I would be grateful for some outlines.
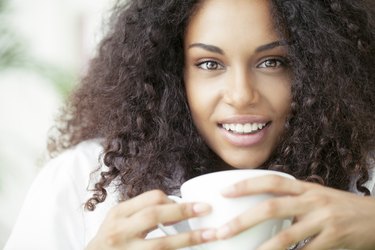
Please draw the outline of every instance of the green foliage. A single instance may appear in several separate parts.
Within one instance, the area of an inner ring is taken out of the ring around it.
[[[27,41],[19,34],[16,31],[11,25],[8,18],[12,13],[9,4],[9,0],[0,0],[0,74],[6,70],[11,69],[16,69],[30,71],[47,79],[50,83],[63,98],[65,98],[72,88],[76,80],[76,72],[64,69],[42,62],[29,54],[27,48]],[[2,177],[1,171],[7,163],[6,158],[3,154],[4,152],[0,151],[0,189],[1,191]]]
[[[24,49],[22,45],[17,38],[15,34],[11,33],[4,25],[0,25],[0,35],[1,33],[0,40],[0,70],[9,67],[17,67],[22,65],[22,61],[26,58],[24,58],[25,54]],[[6,22],[2,22],[0,23],[4,23]]]
[[[0,0],[0,13],[2,13],[5,8],[5,0]]]
[[[8,24],[6,15],[8,10],[6,0],[0,0],[0,57],[0,69],[2,69],[17,64],[17,61],[21,61],[22,56],[23,52],[22,46],[17,37],[10,28]]]
[[[7,20],[7,15],[9,15],[8,0],[0,0],[0,71],[10,68],[15,68],[31,70],[36,73],[48,79],[55,88],[58,93],[64,97],[67,95],[72,88],[76,80],[75,77],[75,72],[73,72],[59,68],[55,66],[44,63],[30,56],[23,40],[18,34],[16,34]]]
[[[73,87],[75,82],[77,81],[75,72],[60,69],[60,68],[52,66],[53,65],[46,65],[42,63],[39,63],[35,61],[25,66],[42,76],[49,80],[53,85],[58,93],[64,98],[67,97],[67,96]]]

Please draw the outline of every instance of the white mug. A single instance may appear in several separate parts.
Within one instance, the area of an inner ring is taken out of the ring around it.
[[[252,195],[236,198],[226,198],[221,195],[221,191],[225,188],[239,181],[251,178],[267,175],[278,175],[286,178],[295,179],[292,175],[270,170],[248,169],[239,169],[237,170],[232,170],[216,172],[202,175],[191,179],[182,184],[181,189],[181,194],[182,198],[172,198],[178,202],[201,202],[208,203],[212,208],[212,212],[206,216],[193,218],[188,220],[190,229],[195,230],[203,228],[218,228],[237,216],[259,203],[276,196],[271,194]],[[268,220],[253,227],[231,238],[210,243],[203,244],[193,249],[206,250],[250,250],[255,249],[267,240],[274,236],[282,229],[292,223],[289,217],[284,219],[276,219]],[[176,234],[177,230],[173,226],[166,227],[159,224],[159,228],[169,235]]]

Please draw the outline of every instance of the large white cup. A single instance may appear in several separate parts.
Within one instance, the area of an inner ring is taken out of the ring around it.
[[[203,202],[211,205],[212,211],[209,215],[201,217],[193,218],[189,220],[189,225],[192,230],[203,228],[217,228],[223,225],[242,213],[261,202],[275,196],[271,194],[251,195],[238,198],[226,198],[221,195],[221,191],[225,188],[239,181],[256,177],[267,175],[278,175],[286,178],[295,179],[290,175],[275,171],[268,170],[248,169],[243,169],[239,170],[232,170],[216,172],[203,175],[193,178],[185,182],[181,187],[182,202]],[[193,249],[216,250],[250,250],[255,249],[268,239],[275,235],[283,228],[291,224],[291,220],[289,219],[274,219],[266,221],[255,226],[232,238],[211,243],[203,244]],[[256,213],[250,216],[257,216]]]

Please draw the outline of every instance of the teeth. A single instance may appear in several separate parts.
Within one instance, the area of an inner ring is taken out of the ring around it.
[[[235,128],[235,131],[239,133],[243,133],[244,131],[244,126],[241,124],[237,124]]]
[[[250,123],[246,123],[244,126],[244,133],[248,133],[252,132],[252,125]]]
[[[240,134],[250,133],[263,129],[266,125],[266,123],[246,123],[244,124],[222,124],[222,127],[227,130],[236,133],[242,133]]]

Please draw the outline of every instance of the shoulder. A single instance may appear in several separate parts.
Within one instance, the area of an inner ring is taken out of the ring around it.
[[[38,177],[40,179],[50,182],[50,185],[65,187],[68,181],[72,187],[83,200],[85,200],[92,195],[91,189],[93,188],[95,184],[100,178],[100,173],[108,168],[106,167],[102,160],[104,153],[104,149],[102,145],[102,140],[98,139],[84,141],[66,150],[59,155],[48,161]]]
[[[65,151],[56,157],[47,162],[34,181],[30,188],[5,249],[83,249],[86,243],[87,232],[84,213],[83,212],[83,205],[89,194],[87,189],[90,178],[90,174],[100,167],[100,156],[103,151],[100,141],[92,140],[83,142]]]
[[[95,173],[100,174],[101,170],[105,168],[100,159],[103,153],[103,148],[101,145],[100,140],[91,140],[82,142],[66,150],[56,157],[49,160],[41,170],[31,186],[30,191],[35,196],[53,197],[56,199],[60,199],[60,195],[64,194],[77,199],[74,206],[80,206],[89,194],[88,190]],[[70,203],[65,203],[66,205]]]
[[[105,167],[101,160],[104,150],[102,144],[102,140],[98,139],[94,139],[81,142],[74,146],[67,149],[54,158],[48,160],[45,165],[41,170],[40,174],[40,178],[45,178],[48,176],[49,178],[56,179],[68,178],[72,180],[75,184],[83,183],[87,183],[92,173],[98,170],[105,168]]]
[[[56,157],[51,159],[46,165],[44,169],[50,169],[59,170],[59,168],[64,168],[60,170],[66,171],[70,173],[83,172],[91,172],[98,168],[100,163],[100,158],[103,153],[103,148],[101,144],[101,140],[97,139],[95,140],[84,141],[66,150]]]

